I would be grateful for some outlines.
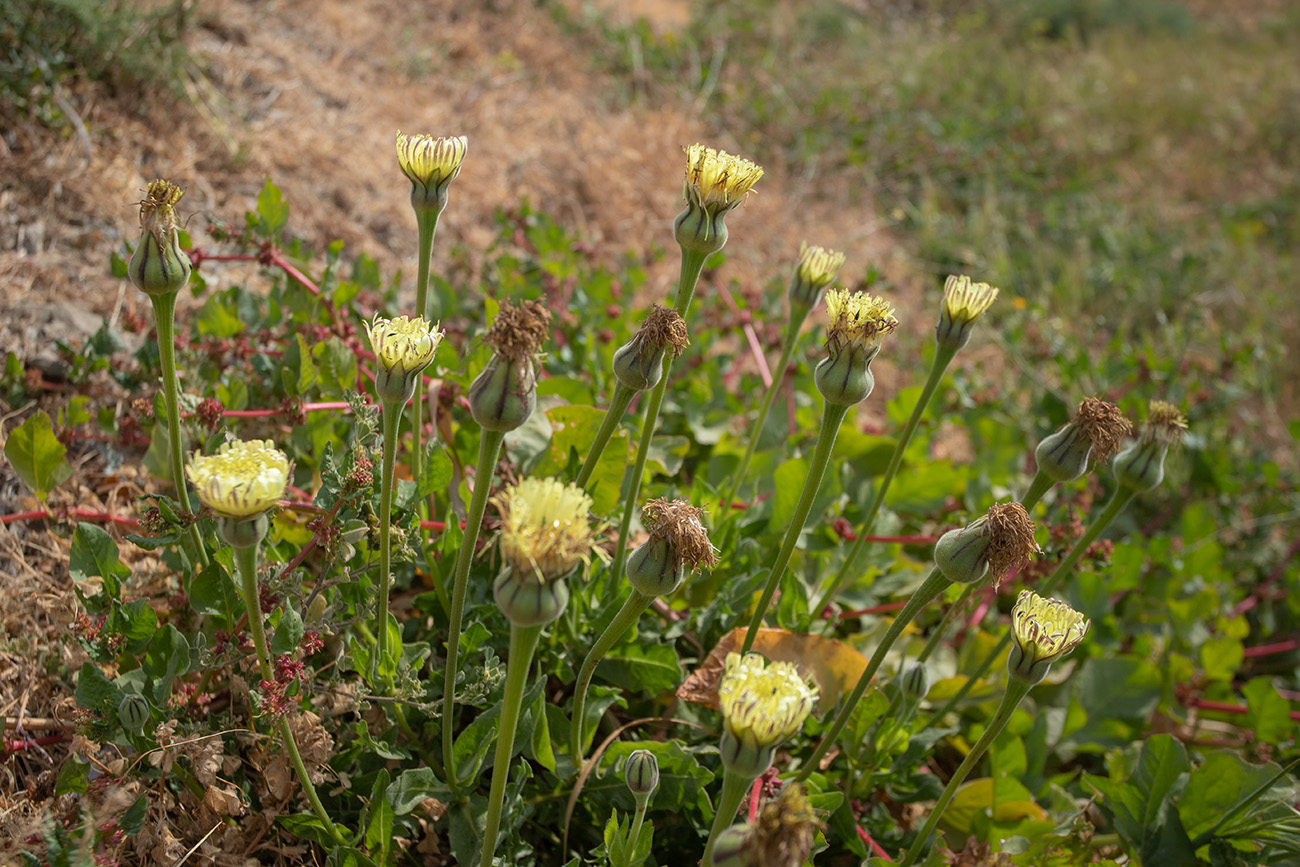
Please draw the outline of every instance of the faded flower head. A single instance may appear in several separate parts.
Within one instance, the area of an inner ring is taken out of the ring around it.
[[[1026,589],[1021,591],[1012,612],[1012,634],[1015,644],[1008,662],[1008,668],[1012,675],[1025,682],[1038,683],[1046,674],[1049,666],[1073,650],[1085,638],[1090,624],[1088,619],[1064,603],[1039,596],[1031,590]]]
[[[802,786],[795,781],[784,786],[776,799],[765,803],[758,813],[750,829],[749,853],[754,867],[800,867],[806,862],[814,843],[816,831],[824,826],[811,806]]]
[[[1085,398],[1078,406],[1074,419],[1040,442],[1035,453],[1038,470],[1052,480],[1058,482],[1072,481],[1081,477],[1087,470],[1090,456],[1097,464],[1109,460],[1125,438],[1132,433],[1132,425],[1117,406],[1097,398]]]
[[[502,554],[516,576],[543,583],[565,576],[580,562],[587,562],[595,538],[590,521],[591,499],[580,488],[552,479],[527,478],[499,494],[493,500],[501,515],[500,543]]]
[[[648,501],[642,509],[642,520],[652,540],[662,540],[666,542],[673,557],[679,564],[692,571],[702,567],[709,568],[717,564],[716,552],[701,521],[702,510],[684,501],[661,498]]]
[[[269,440],[234,440],[223,445],[216,455],[204,456],[195,452],[186,468],[187,475],[195,487],[200,501],[215,513],[223,517],[241,519],[256,517],[276,505],[283,496],[288,482],[289,464],[287,457]]]
[[[467,149],[467,138],[463,136],[439,137],[420,134],[409,136],[398,131],[396,137],[396,148],[399,167],[412,183],[427,189],[442,187],[457,176]]]
[[[1142,430],[1141,439],[1145,442],[1155,442],[1170,446],[1179,442],[1188,428],[1187,419],[1178,407],[1173,404],[1160,400],[1151,400],[1148,407],[1148,415]]]
[[[792,304],[812,309],[820,299],[822,290],[834,280],[845,260],[845,254],[818,246],[811,246],[801,243],[800,258],[788,289],[788,296]]]
[[[142,229],[149,232],[161,241],[166,233],[178,229],[179,225],[174,208],[184,194],[184,189],[164,179],[156,179],[148,185],[145,198],[140,204],[140,224]]]
[[[946,533],[935,546],[935,562],[948,580],[958,583],[972,583],[982,580],[986,574],[991,574],[995,587],[1009,571],[1024,566],[1040,549],[1034,538],[1035,525],[1021,503],[1010,502],[991,506],[987,513],[965,527]]]
[[[956,352],[969,341],[971,325],[983,316],[997,298],[1000,290],[988,284],[972,282],[969,277],[953,275],[948,277],[945,283],[940,319],[936,329],[936,339],[940,346]]]
[[[862,348],[873,349],[879,346],[885,336],[893,332],[899,324],[893,306],[880,297],[861,292],[854,292],[841,288],[833,288],[826,295],[826,306],[830,321],[827,340],[828,347],[833,354],[848,348]]]
[[[1164,461],[1170,447],[1180,441],[1188,427],[1186,418],[1176,406],[1165,401],[1153,400],[1149,404],[1147,417],[1137,443],[1114,456],[1112,466],[1117,482],[1123,487],[1142,492],[1154,489],[1164,478]]]
[[[736,208],[763,175],[763,169],[751,161],[697,143],[683,149],[687,156],[687,165],[685,174],[684,197],[693,205],[714,215]]]
[[[658,384],[663,372],[663,359],[667,353],[673,358],[678,357],[689,344],[687,329],[683,318],[674,310],[656,303],[642,326],[630,340],[616,351],[613,361],[613,371],[624,386],[638,391],[651,388]]]
[[[497,353],[515,361],[531,360],[540,350],[548,335],[552,312],[539,301],[527,300],[517,305],[503,300],[484,340]]]
[[[472,417],[485,429],[506,432],[516,429],[530,417],[536,405],[536,374],[534,358],[547,336],[551,317],[551,311],[538,301],[529,300],[517,305],[503,300],[483,341],[495,351],[488,365],[472,382],[468,394]]]
[[[817,689],[806,682],[792,663],[784,662],[768,663],[760,654],[750,653],[743,656],[729,652],[717,692],[726,732],[742,745],[756,751],[773,748],[800,731],[817,700]]]
[[[179,236],[180,225],[174,209],[184,193],[183,189],[165,179],[157,179],[149,183],[144,200],[140,204],[141,237],[126,269],[135,287],[152,296],[172,295],[185,285],[191,272],[191,261],[180,247]]]
[[[1133,426],[1116,405],[1091,396],[1081,401],[1077,408],[1075,417],[1072,423],[1078,426],[1091,444],[1094,460],[1100,462],[1108,460],[1118,449],[1125,437],[1131,435]]]

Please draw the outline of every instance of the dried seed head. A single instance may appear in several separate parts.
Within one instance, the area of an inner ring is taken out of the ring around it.
[[[682,317],[675,310],[656,303],[639,330],[638,334],[642,335],[649,346],[660,351],[671,353],[674,358],[680,355],[689,344],[686,325]]]
[[[180,228],[174,208],[184,194],[184,189],[164,179],[156,179],[148,185],[145,198],[140,205],[140,222],[141,228],[151,233],[161,242],[165,233]]]
[[[689,343],[685,322],[675,310],[655,304],[645,322],[633,337],[616,351],[613,361],[614,373],[623,385],[637,391],[655,387],[662,376],[664,355],[670,353],[675,359]]]
[[[139,212],[141,235],[127,268],[128,275],[137,289],[152,296],[172,296],[187,283],[192,269],[190,259],[180,247],[179,234],[180,226],[174,207],[184,193],[181,188],[164,179],[156,179],[149,184]]]
[[[1170,447],[1180,441],[1188,426],[1185,417],[1177,407],[1164,401],[1154,400],[1149,403],[1147,418],[1138,441],[1115,456],[1112,462],[1112,469],[1119,484],[1123,487],[1139,492],[1149,491],[1159,485],[1164,475],[1164,461]]]
[[[1021,503],[994,504],[986,514],[964,527],[944,534],[936,545],[934,557],[936,564],[946,578],[952,582],[970,584],[981,580],[990,574],[996,587],[1007,572],[1028,562],[1032,555],[1041,551],[1034,540],[1034,524]]]
[[[1161,400],[1151,400],[1148,407],[1148,415],[1142,431],[1142,439],[1146,442],[1156,442],[1168,445],[1172,445],[1179,442],[1182,436],[1189,428],[1185,415],[1175,405]]]
[[[674,557],[684,567],[693,571],[702,567],[709,568],[717,564],[716,552],[701,521],[702,510],[682,500],[669,500],[661,498],[648,501],[642,509],[643,522],[652,540],[663,540],[667,542]]]
[[[547,337],[552,314],[544,304],[534,300],[528,300],[516,305],[507,300],[503,300],[484,341],[498,353],[515,362],[530,360],[537,354]]]
[[[1090,397],[1080,401],[1073,423],[1079,427],[1091,443],[1094,460],[1099,463],[1109,460],[1118,449],[1124,439],[1132,434],[1133,426],[1116,405],[1094,397]]]
[[[759,811],[751,828],[750,848],[753,867],[802,867],[811,852],[817,830],[825,828],[811,806],[801,785],[794,781],[786,785],[776,799],[765,804]]]

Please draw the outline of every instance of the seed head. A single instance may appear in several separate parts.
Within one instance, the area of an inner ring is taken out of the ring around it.
[[[1151,400],[1148,407],[1148,415],[1143,428],[1141,439],[1145,442],[1153,442],[1169,445],[1177,444],[1189,427],[1186,418],[1176,405],[1160,400]]]
[[[1034,539],[1035,526],[1022,504],[1010,502],[991,506],[987,513],[963,528],[945,533],[935,547],[935,562],[946,578],[956,583],[974,583],[991,574],[995,588],[1006,573],[1027,563],[1040,549]]]
[[[516,306],[507,300],[501,302],[496,317],[483,340],[498,353],[515,362],[530,360],[538,353],[548,334],[551,312],[544,304],[534,300],[526,300]]]
[[[195,451],[186,469],[187,476],[195,486],[200,501],[218,515],[228,518],[244,519],[258,516],[276,505],[283,496],[288,481],[289,465],[287,457],[269,440],[234,440],[221,446],[217,454],[206,457]]]
[[[648,501],[642,511],[643,522],[652,540],[662,540],[666,541],[675,560],[681,565],[692,571],[702,567],[709,568],[717,564],[716,552],[701,521],[702,510],[684,501],[660,498]]]
[[[785,785],[776,799],[767,803],[760,809],[750,830],[750,847],[752,867],[802,867],[811,852],[817,830],[825,827],[811,806],[801,785],[796,782]]]

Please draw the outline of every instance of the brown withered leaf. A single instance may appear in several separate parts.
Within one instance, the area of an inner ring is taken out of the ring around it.
[[[811,676],[819,690],[818,713],[823,713],[833,707],[843,693],[853,688],[868,664],[867,658],[853,648],[837,640],[780,629],[761,628],[755,638],[754,649],[769,660],[791,662],[804,676]],[[742,627],[729,632],[677,689],[676,696],[686,701],[717,709],[717,689],[727,653],[736,651],[743,642],[746,629]]]

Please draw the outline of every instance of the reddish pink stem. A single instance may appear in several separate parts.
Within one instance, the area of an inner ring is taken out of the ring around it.
[[[732,313],[743,320],[743,328],[750,351],[754,358],[765,387],[770,387],[772,382],[772,375],[765,358],[761,344],[751,323],[746,315],[742,313],[728,289],[720,283],[715,285]]]
[[[1184,700],[1185,706],[1209,711],[1240,715],[1245,715],[1249,713],[1249,708],[1243,705],[1193,698]],[[1290,719],[1294,721],[1300,721],[1300,711],[1289,711]]]
[[[1284,653],[1300,648],[1300,640],[1294,639],[1285,641],[1245,648],[1243,651],[1243,657],[1248,658],[1265,656]]]
[[[224,410],[221,416],[231,418],[255,418],[272,417],[284,414],[285,410],[279,408],[275,409]],[[342,401],[334,401],[330,402],[304,403],[302,408],[304,412],[323,411],[350,410],[349,404]],[[187,419],[197,417],[195,412],[183,412],[180,417]]]
[[[763,778],[761,774],[759,777],[755,779],[751,788],[748,813],[748,820],[751,824],[756,820],[763,782]]]
[[[138,528],[138,521],[132,518],[105,513],[87,509],[74,508],[51,511],[38,510],[4,515],[0,515],[0,524],[7,524],[22,521],[47,520],[67,520],[70,516],[90,521],[98,521],[117,524],[132,528]]]
[[[12,740],[3,742],[5,751],[19,751],[27,749],[32,745],[39,746],[44,746],[66,742],[70,740],[69,736],[65,734],[59,734],[29,739],[31,740]]]
[[[888,854],[866,831],[863,827],[857,825],[857,831],[861,840],[866,843],[875,855],[891,862],[894,860]]]

